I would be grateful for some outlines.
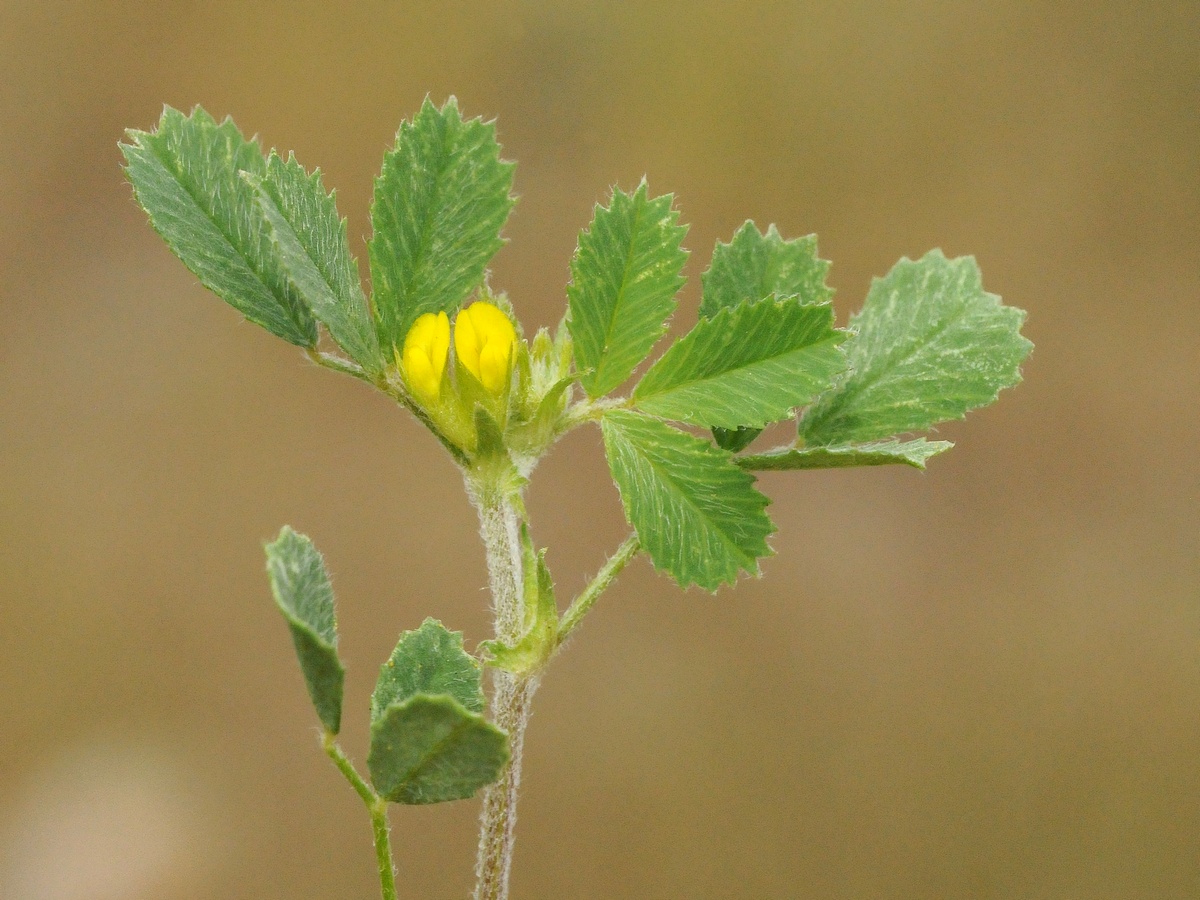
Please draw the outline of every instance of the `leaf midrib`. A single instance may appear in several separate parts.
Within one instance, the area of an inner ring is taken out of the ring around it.
[[[629,279],[635,255],[636,238],[649,201],[635,194],[638,201],[635,206],[634,216],[630,231],[630,237],[619,288],[605,329],[600,358],[593,383],[603,383],[602,377],[612,358],[610,341],[618,317],[618,313],[624,303],[629,284]]]

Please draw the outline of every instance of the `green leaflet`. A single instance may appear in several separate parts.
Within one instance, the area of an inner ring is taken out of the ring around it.
[[[266,164],[257,142],[245,140],[230,118],[219,124],[199,106],[188,116],[166,106],[156,132],[127,131],[130,142],[120,145],[126,160],[126,174],[133,185],[138,202],[147,211],[152,224],[178,258],[211,290],[250,320],[291,343],[307,348],[317,345],[317,329],[313,316],[287,277],[256,199],[254,188],[241,177],[242,173],[262,176]]]
[[[701,277],[702,284],[701,317],[712,318],[723,308],[736,306],[748,300],[756,301],[773,295],[777,297],[795,296],[805,303],[825,303],[831,300],[834,291],[825,283],[830,263],[817,257],[817,236],[813,235],[785,241],[771,224],[764,236],[751,221],[747,221],[736,233],[729,244],[717,243],[710,268]]]
[[[687,228],[677,225],[678,213],[672,209],[672,194],[650,199],[645,180],[632,195],[614,189],[609,208],[596,207],[591,227],[581,234],[571,266],[572,281],[568,289],[569,312],[567,322],[574,345],[574,358],[581,382],[590,398],[601,397],[624,382],[665,331],[667,320],[676,306],[675,296],[684,283],[682,271],[687,255],[680,245]]]
[[[379,374],[384,365],[366,297],[363,293],[356,264],[349,248],[345,220],[339,217],[333,193],[325,193],[319,169],[310,176],[291,154],[286,162],[272,151],[263,177],[244,173],[244,177],[255,188],[257,199],[271,229],[282,268],[303,300],[342,348],[370,374]]]
[[[741,569],[757,575],[757,559],[771,553],[765,538],[775,529],[764,511],[769,501],[753,487],[754,478],[733,464],[731,454],[655,419],[630,411],[617,410],[606,413],[601,423],[610,469],[621,495],[627,517],[656,567],[669,573],[682,587],[694,583],[712,592],[722,583],[733,583]]]
[[[930,441],[921,438],[904,442],[892,440],[861,444],[791,448],[735,458],[735,462],[746,470],[782,470],[832,468],[901,464],[924,470],[928,459],[952,448],[954,444],[944,441]]]
[[[839,345],[846,335],[833,329],[833,313],[829,304],[803,305],[791,298],[767,299],[721,308],[712,319],[701,319],[694,329],[674,344],[650,369],[636,387],[633,396],[636,406],[649,414],[678,421],[734,429],[740,426],[760,427],[787,417],[831,385],[835,375],[846,366]]]
[[[337,654],[337,639],[333,592],[321,557],[308,538],[285,525],[276,540],[266,546],[267,570],[276,603],[289,625],[295,648],[311,699],[325,728],[334,735],[339,731],[343,694],[344,670]]]
[[[724,308],[735,307],[748,300],[754,301],[773,296],[778,297],[791,296],[804,303],[828,303],[834,293],[825,282],[830,263],[817,257],[817,235],[785,241],[772,224],[764,236],[751,221],[747,221],[736,233],[729,244],[717,243],[709,270],[702,275],[701,318],[711,318]],[[741,427],[734,430],[714,426],[713,435],[718,445],[733,452],[741,451],[757,437],[760,429]]]
[[[450,695],[471,713],[482,713],[484,705],[480,666],[463,648],[462,632],[451,632],[435,619],[428,617],[418,629],[403,633],[387,662],[382,667],[371,700],[371,717],[373,721],[381,717],[389,705],[402,702],[417,693]]]
[[[937,249],[917,261],[901,259],[886,277],[873,281],[862,311],[850,321],[856,336],[847,342],[848,374],[837,387],[820,398],[803,417],[799,429],[806,443],[821,445],[868,441],[926,429],[939,422],[962,418],[967,411],[994,402],[1000,390],[1020,382],[1019,366],[1033,347],[1020,333],[1024,311],[1002,305],[997,296],[983,292],[979,270],[972,256],[949,260]]]
[[[500,160],[494,125],[475,118],[464,122],[453,97],[439,110],[427,99],[415,119],[400,126],[394,149],[386,154],[381,174],[376,180],[371,213],[373,229],[369,252],[377,333],[385,357],[402,344],[411,324],[423,313],[444,311],[451,316],[483,280],[486,265],[503,243],[500,234],[514,201],[510,195],[514,165]]]
[[[400,703],[393,703],[372,723],[368,766],[372,781],[379,793],[389,801],[407,804],[425,804],[469,798],[482,787],[495,781],[509,757],[507,735],[477,714],[470,712],[450,695],[417,694]]]

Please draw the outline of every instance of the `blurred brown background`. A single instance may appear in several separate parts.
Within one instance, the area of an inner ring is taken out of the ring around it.
[[[988,288],[1029,311],[1026,381],[994,407],[939,431],[959,446],[929,468],[766,475],[779,531],[763,577],[714,596],[682,592],[639,561],[604,600],[543,685],[528,742],[513,898],[1194,898],[1200,896],[1200,610],[1198,286],[1200,282],[1200,6],[1187,2],[599,3],[375,3],[4,3],[0,9],[0,719],[0,897],[11,900],[377,897],[368,824],[359,802],[323,758],[286,631],[269,599],[260,544],[286,522],[312,535],[336,576],[348,685],[345,745],[364,759],[367,693],[398,632],[432,612],[476,642],[487,635],[482,554],[456,472],[420,426],[360,384],[314,367],[204,291],[149,228],[118,168],[122,129],[153,127],[162,105],[202,105],[327,173],[361,257],[372,179],[397,126],[426,96],[457,95],[465,112],[496,118],[521,197],[492,273],[530,326],[558,321],[575,235],[613,182],[676,192],[693,250],[679,323],[691,322],[710,249],[749,216],[793,236],[818,231],[843,318],[860,304],[871,276],[934,246],[978,256]],[[626,530],[593,430],[564,441],[536,474],[532,520],[567,597],[595,570]],[[477,804],[465,803],[393,812],[403,897],[462,898],[470,891]]]

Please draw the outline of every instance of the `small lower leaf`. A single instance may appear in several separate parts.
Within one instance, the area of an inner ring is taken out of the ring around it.
[[[327,730],[335,734],[339,731],[343,697],[344,671],[336,650],[337,640],[333,593],[322,559],[309,538],[284,525],[276,541],[266,546],[267,570],[277,605],[287,621],[310,696],[320,719]]]
[[[771,470],[817,469],[901,464],[924,470],[927,459],[953,448],[953,443],[945,441],[928,441],[923,438],[904,442],[892,440],[871,443],[797,448],[791,448],[735,458],[735,462],[744,469],[764,471]]]
[[[387,662],[383,665],[371,699],[371,718],[374,722],[393,704],[402,702],[419,693],[435,695],[444,694],[451,696],[470,712],[479,713],[485,709],[480,666],[463,648],[462,632],[451,632],[435,619],[428,617],[417,630],[404,632]]]
[[[507,734],[478,715],[468,710],[449,695],[416,694],[403,702],[390,705],[372,725],[368,766],[373,784],[382,796],[393,803],[424,804],[470,798],[481,788],[496,780],[509,758]]]

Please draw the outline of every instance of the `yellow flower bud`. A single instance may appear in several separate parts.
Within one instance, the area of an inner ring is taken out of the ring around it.
[[[406,336],[400,362],[405,380],[409,388],[417,398],[426,404],[436,403],[440,396],[440,391],[449,351],[450,335],[450,324],[446,312],[424,314],[417,318]]]
[[[493,395],[498,396],[506,390],[513,357],[516,334],[513,324],[505,314],[495,305],[479,300],[460,312],[455,323],[454,339],[458,361]]]

